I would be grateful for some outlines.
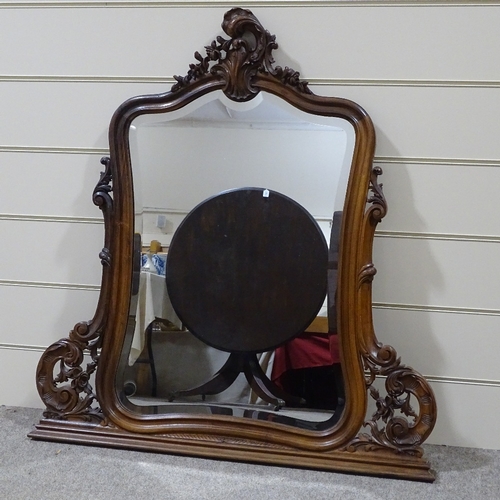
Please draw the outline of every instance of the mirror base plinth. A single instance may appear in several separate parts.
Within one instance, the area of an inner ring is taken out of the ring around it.
[[[353,450],[341,449],[324,452],[313,452],[260,442],[252,443],[248,440],[242,448],[241,439],[226,438],[209,441],[193,435],[192,439],[170,437],[165,435],[136,433],[129,432],[114,425],[98,425],[90,423],[44,419],[38,423],[28,437],[37,440],[152,452],[203,458],[301,468],[331,472],[347,473],[424,482],[435,482],[435,475],[424,457],[406,454],[373,446],[362,449],[358,448]]]

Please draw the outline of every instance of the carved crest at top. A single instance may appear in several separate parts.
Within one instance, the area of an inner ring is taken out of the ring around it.
[[[186,77],[174,76],[177,82],[171,89],[173,93],[208,75],[218,76],[226,83],[224,91],[229,98],[236,101],[247,101],[253,98],[260,90],[253,88],[252,81],[257,73],[270,74],[283,83],[302,93],[311,94],[307,82],[300,80],[300,73],[288,67],[273,66],[274,62],[272,53],[278,46],[273,35],[263,27],[251,11],[239,8],[234,8],[226,13],[222,25],[223,30],[231,38],[227,39],[219,36],[206,48],[206,57],[202,56],[199,52],[195,52],[194,56],[198,63],[192,63]]]

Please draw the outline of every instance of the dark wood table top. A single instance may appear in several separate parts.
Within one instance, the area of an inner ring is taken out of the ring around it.
[[[242,188],[221,193],[201,203],[188,214],[175,233],[168,252],[166,280],[169,296],[176,313],[187,328],[205,343],[221,350],[232,352],[260,352],[272,349],[303,332],[315,317],[322,305],[326,294],[328,248],[322,232],[312,216],[298,203],[277,192],[260,188]]]

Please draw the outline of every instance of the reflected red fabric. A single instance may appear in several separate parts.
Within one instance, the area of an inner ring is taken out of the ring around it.
[[[286,371],[291,370],[324,366],[328,366],[340,362],[340,358],[338,340],[338,334],[319,333],[306,332],[276,349],[271,378],[280,387],[280,378]]]

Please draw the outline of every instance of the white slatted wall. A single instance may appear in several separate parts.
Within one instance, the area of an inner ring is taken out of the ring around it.
[[[390,209],[375,238],[375,264],[379,271],[374,282],[375,324],[379,339],[394,346],[405,362],[428,376],[438,397],[439,421],[429,442],[500,449],[500,439],[493,422],[500,409],[500,258],[500,118],[500,2],[296,1],[246,2],[267,29],[276,35],[281,48],[276,54],[277,63],[297,68],[317,93],[347,97],[359,102],[372,116],[378,135],[376,163],[384,169],[383,182]],[[41,406],[34,384],[35,366],[44,347],[66,335],[75,323],[92,318],[98,296],[103,228],[99,211],[90,196],[102,169],[98,159],[107,152],[107,127],[114,109],[129,96],[167,90],[174,74],[185,74],[194,54],[215,37],[224,12],[236,4],[223,1],[146,1],[10,2],[0,0],[0,229],[2,244],[0,248],[0,380],[0,405]]]

